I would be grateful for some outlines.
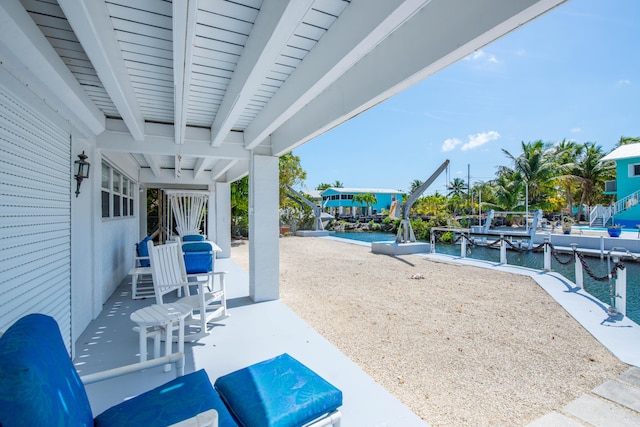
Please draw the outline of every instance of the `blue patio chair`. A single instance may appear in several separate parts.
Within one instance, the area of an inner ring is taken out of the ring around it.
[[[205,371],[201,370],[177,378],[161,386],[109,408],[94,419],[84,385],[172,362],[183,366],[184,355],[179,353],[111,370],[80,377],[70,359],[56,321],[51,317],[40,314],[30,314],[16,321],[0,338],[0,423],[3,427],[44,426],[127,426],[164,427],[179,423],[180,427],[235,426],[301,426],[311,421],[314,426],[340,425],[340,413],[337,408],[342,405],[342,393],[310,369],[287,354],[247,367],[219,378],[214,389]]]
[[[147,236],[140,242],[135,244],[136,254],[134,258],[134,267],[150,267],[149,254],[147,244],[147,242],[152,240],[151,236]]]
[[[187,242],[182,244],[182,250],[184,254],[185,264],[187,274],[207,274],[213,272],[215,255],[212,244],[204,241],[202,242]]]
[[[205,235],[192,234],[190,235],[185,235],[181,237],[181,241],[184,242],[200,242],[205,240]]]
[[[150,260],[147,243],[153,239],[149,236],[147,236],[140,242],[135,244],[133,260],[133,265],[127,274],[131,276],[131,293],[132,299],[138,299],[153,296],[153,286],[151,278]]]

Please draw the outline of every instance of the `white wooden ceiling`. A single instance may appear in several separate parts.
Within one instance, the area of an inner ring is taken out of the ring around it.
[[[251,152],[276,156],[287,152],[439,70],[565,1],[557,0],[346,0],[1,0],[0,5],[0,59],[3,69],[36,93],[83,134],[96,137],[97,146],[105,152],[128,153],[140,167],[140,182],[153,186],[173,183],[207,185],[217,181],[232,181],[246,175]]]

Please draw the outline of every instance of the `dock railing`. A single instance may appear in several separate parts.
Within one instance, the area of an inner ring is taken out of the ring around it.
[[[622,247],[611,248],[606,254],[607,260],[607,274],[600,276],[594,273],[587,262],[585,254],[590,256],[591,252],[578,250],[577,244],[571,244],[571,249],[562,256],[560,251],[545,237],[544,242],[534,247],[521,241],[513,241],[513,236],[507,234],[473,237],[468,229],[432,227],[430,237],[430,253],[436,253],[437,234],[443,232],[453,232],[453,244],[460,243],[460,258],[466,258],[473,246],[489,248],[500,248],[500,264],[507,264],[507,248],[520,252],[543,252],[543,271],[552,271],[552,259],[563,265],[575,264],[575,286],[584,290],[584,283],[585,273],[593,280],[597,282],[608,282],[610,302],[609,315],[621,314],[626,317],[627,307],[627,270],[622,260],[625,257],[634,261],[638,260],[639,256]],[[490,242],[488,238],[496,238]]]

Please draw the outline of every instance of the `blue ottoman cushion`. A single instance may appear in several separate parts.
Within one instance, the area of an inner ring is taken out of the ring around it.
[[[95,418],[95,427],[125,426],[164,427],[191,418],[204,411],[214,409],[218,412],[219,426],[238,426],[213,388],[205,371],[200,370],[178,378],[163,385],[108,409]]]
[[[337,408],[342,405],[342,392],[297,360],[285,353],[272,359],[261,362],[223,376],[217,379],[214,386],[235,417],[243,426],[299,426],[311,421]]]
[[[0,338],[0,425],[5,427],[58,425],[63,426],[93,426],[93,417],[88,399],[83,385],[72,363],[59,331],[57,322],[51,317],[40,314],[30,314],[16,321]]]

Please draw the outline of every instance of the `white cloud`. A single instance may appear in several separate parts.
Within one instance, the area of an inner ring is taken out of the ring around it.
[[[570,129],[570,132],[573,133],[577,133],[581,132],[581,128],[577,127],[575,128]]]
[[[475,62],[481,66],[491,63],[491,64],[495,64],[500,63],[498,59],[495,55],[491,54],[487,54],[486,52],[480,49],[465,57],[464,60],[471,61]]]
[[[490,131],[488,132],[480,133],[473,135],[469,135],[468,142],[462,145],[461,150],[465,151],[479,147],[491,141],[498,139],[501,135],[496,131]]]
[[[446,152],[454,150],[456,147],[462,143],[462,141],[456,138],[450,138],[446,140],[443,142],[441,149],[442,152]]]
[[[485,52],[481,49],[480,49],[476,51],[464,58],[466,60],[478,60],[484,57],[485,56]]]
[[[618,87],[619,86],[622,86],[631,85],[631,81],[627,79],[622,79],[617,82]]]

